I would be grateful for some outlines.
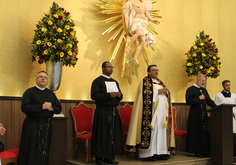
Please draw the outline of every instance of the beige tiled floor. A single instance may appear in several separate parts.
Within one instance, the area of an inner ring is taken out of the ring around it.
[[[179,165],[204,165],[210,162],[210,158],[199,158],[187,153],[176,152],[176,156],[171,155],[169,159],[167,160],[166,160],[146,161],[141,159],[136,159],[134,153],[125,153],[124,155],[120,156],[117,155],[115,160],[120,162],[119,163],[118,165],[152,165],[161,164],[166,165],[170,164]],[[91,159],[90,157],[89,162],[89,164],[85,164],[85,159],[70,160],[66,161],[68,162],[67,165],[95,165],[95,158]]]

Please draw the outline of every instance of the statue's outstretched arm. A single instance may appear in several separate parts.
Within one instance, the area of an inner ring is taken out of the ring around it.
[[[145,14],[147,18],[151,21],[156,24],[160,24],[160,22],[159,21],[152,18],[150,14],[150,11],[153,7],[152,3],[150,3],[152,2],[148,0],[148,2],[147,0],[145,4],[146,6],[146,10]]]

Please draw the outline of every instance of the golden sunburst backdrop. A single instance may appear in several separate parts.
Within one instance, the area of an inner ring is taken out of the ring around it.
[[[98,13],[103,14],[108,18],[100,22],[105,23],[113,23],[110,27],[105,30],[102,34],[103,35],[110,33],[111,37],[109,38],[108,42],[110,42],[114,40],[118,37],[118,42],[117,42],[109,62],[114,61],[118,52],[119,51],[123,52],[123,56],[118,59],[123,61],[122,73],[121,77],[127,77],[128,79],[128,83],[131,84],[132,82],[132,75],[134,75],[138,77],[138,66],[133,60],[138,41],[135,41],[135,44],[132,44],[130,53],[126,54],[124,50],[128,45],[130,41],[131,36],[126,27],[125,23],[125,19],[123,13],[123,7],[128,0],[100,0],[101,3],[95,5],[100,8],[98,12]],[[152,18],[160,18],[162,17],[158,15],[159,10],[151,9],[150,14]],[[144,58],[146,64],[149,65],[149,61],[144,46],[143,46],[140,54],[142,54]],[[149,23],[147,30],[155,36],[158,34],[155,28],[150,24]],[[152,4],[156,3],[156,1],[154,0],[149,0],[153,3]],[[121,46],[121,45],[123,41],[125,46]],[[154,50],[152,47],[151,48]]]

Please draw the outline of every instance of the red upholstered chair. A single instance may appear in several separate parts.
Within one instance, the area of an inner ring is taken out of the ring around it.
[[[129,123],[130,122],[131,112],[132,114],[132,109],[128,103],[127,102],[124,106],[118,109],[120,115],[122,126],[122,139],[119,151],[120,156],[122,155],[123,151],[127,136]]]
[[[177,142],[179,138],[186,138],[187,131],[183,130],[176,130],[177,126],[176,121],[176,110],[173,106],[172,110],[173,114],[174,126],[175,132],[174,130],[175,140],[175,144],[177,148]],[[173,151],[173,155],[175,155],[175,151]]]
[[[10,163],[15,163],[15,164],[17,163],[17,159],[19,151],[19,149],[11,149],[9,150],[5,150],[4,152],[0,152],[0,156],[1,162],[2,165],[6,165]]]
[[[86,155],[86,164],[88,163],[89,151],[89,143],[91,142],[92,128],[92,123],[93,109],[89,107],[88,107],[81,101],[78,105],[71,108],[71,112],[74,122],[75,133],[76,139],[76,148],[74,152],[74,160],[76,157],[77,154],[78,156],[78,146],[80,142],[81,142],[85,143]]]

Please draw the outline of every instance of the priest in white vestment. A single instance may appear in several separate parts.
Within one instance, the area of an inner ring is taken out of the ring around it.
[[[228,80],[224,80],[222,83],[223,91],[216,94],[214,100],[214,102],[217,104],[215,105],[226,104],[236,104],[236,94],[231,92],[230,91],[230,81]],[[233,107],[232,111],[233,115],[232,114],[233,122],[233,142],[234,140],[233,148],[234,158],[234,162],[236,162],[236,107]]]
[[[158,74],[158,70],[156,65],[150,65],[148,68],[148,76],[144,77],[140,83],[135,98],[132,112],[129,127],[127,139],[126,144],[126,150],[133,152],[137,149],[140,149],[139,154],[139,158],[145,158],[148,160],[162,159],[166,160],[169,158],[169,154],[170,147],[175,147],[174,138],[173,120],[172,115],[172,110],[170,98],[170,93],[162,81],[157,78]]]

